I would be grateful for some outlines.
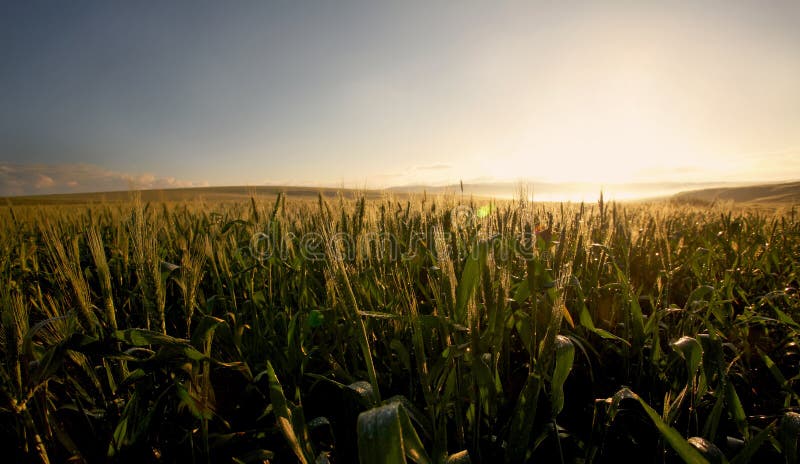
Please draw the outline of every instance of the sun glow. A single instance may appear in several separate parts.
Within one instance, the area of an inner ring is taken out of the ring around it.
[[[680,120],[680,102],[684,97],[676,85],[636,57],[627,56],[622,59],[589,67],[591,71],[581,75],[560,75],[543,100],[539,101],[529,123],[528,131],[513,149],[507,163],[490,167],[496,177],[513,178],[525,172],[535,179],[550,182],[581,182],[618,183],[662,178],[665,170],[681,170],[685,173],[695,167],[698,159],[705,159],[709,157],[703,141]]]

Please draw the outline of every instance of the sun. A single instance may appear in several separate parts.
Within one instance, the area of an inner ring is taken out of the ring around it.
[[[665,90],[653,93],[650,76],[631,72],[610,81],[601,79],[597,89],[566,90],[543,112],[537,112],[530,120],[526,133],[522,134],[503,162],[494,162],[487,168],[498,177],[509,179],[525,177],[547,182],[568,183],[632,183],[664,178],[664,173],[676,167],[696,163],[704,148],[690,132],[685,129],[675,114],[667,110]]]

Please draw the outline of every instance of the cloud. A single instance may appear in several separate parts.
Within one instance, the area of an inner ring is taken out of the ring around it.
[[[445,170],[450,169],[453,167],[451,164],[441,163],[433,163],[435,164],[423,165],[418,165],[411,168],[415,171],[420,171],[424,170],[428,171],[435,170]]]
[[[54,187],[55,183],[54,179],[49,176],[42,174],[38,174],[35,182],[34,187],[39,190]]]
[[[371,175],[369,186],[372,188],[380,188],[422,184],[431,185],[447,184],[453,182],[453,174],[444,172],[454,168],[453,164],[443,163],[432,163],[430,164],[409,166],[401,171],[397,171],[378,173]]]
[[[207,186],[208,182],[198,182],[178,179],[170,176],[164,177],[149,173],[129,173],[110,170],[95,165],[85,164],[62,164],[58,165],[42,164],[17,164],[0,162],[0,196],[9,196],[43,194],[96,192],[122,190],[174,188]]]

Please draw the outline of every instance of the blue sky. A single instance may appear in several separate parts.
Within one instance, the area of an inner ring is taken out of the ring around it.
[[[769,181],[800,179],[800,2],[742,2],[476,2],[232,2],[78,1],[63,2],[12,1],[0,3],[0,194],[12,194],[196,185],[279,184],[381,186],[478,180],[521,180],[557,182]]]

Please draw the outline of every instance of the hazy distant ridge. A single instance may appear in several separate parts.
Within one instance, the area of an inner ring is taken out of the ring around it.
[[[481,197],[518,198],[522,192],[529,199],[536,201],[558,201],[583,195],[586,201],[593,201],[602,189],[607,199],[670,198],[681,201],[731,201],[743,203],[775,203],[800,202],[800,181],[785,183],[741,186],[719,183],[681,183],[675,182],[659,183],[597,184],[573,183],[463,183],[463,194]],[[202,199],[210,201],[245,200],[253,195],[268,197],[283,193],[292,198],[315,198],[320,194],[327,197],[342,195],[349,197],[365,195],[369,198],[378,198],[387,193],[399,195],[427,193],[433,195],[448,193],[461,194],[461,184],[449,184],[440,186],[413,185],[371,190],[297,186],[257,186],[200,187],[186,188],[141,190],[140,194],[143,201],[184,201]],[[9,197],[1,200],[17,205],[28,204],[73,204],[110,201],[128,201],[131,197],[129,191],[114,191],[112,192],[80,193]]]
[[[674,196],[675,199],[682,200],[719,201],[728,201],[754,203],[791,203],[800,202],[800,181],[775,184],[767,184],[746,186],[713,188],[680,192]]]
[[[682,191],[729,185],[721,182],[670,182],[608,183],[555,183],[518,181],[510,182],[463,183],[464,194],[482,196],[517,197],[520,193],[520,189],[524,187],[526,196],[532,199],[565,196],[573,196],[581,194],[591,197],[596,196],[601,190],[605,192],[607,196],[612,197],[616,194],[623,194],[627,197],[645,197],[668,196]],[[461,192],[461,184],[449,184],[442,186],[411,185],[388,188],[391,192],[437,194],[447,192]]]

